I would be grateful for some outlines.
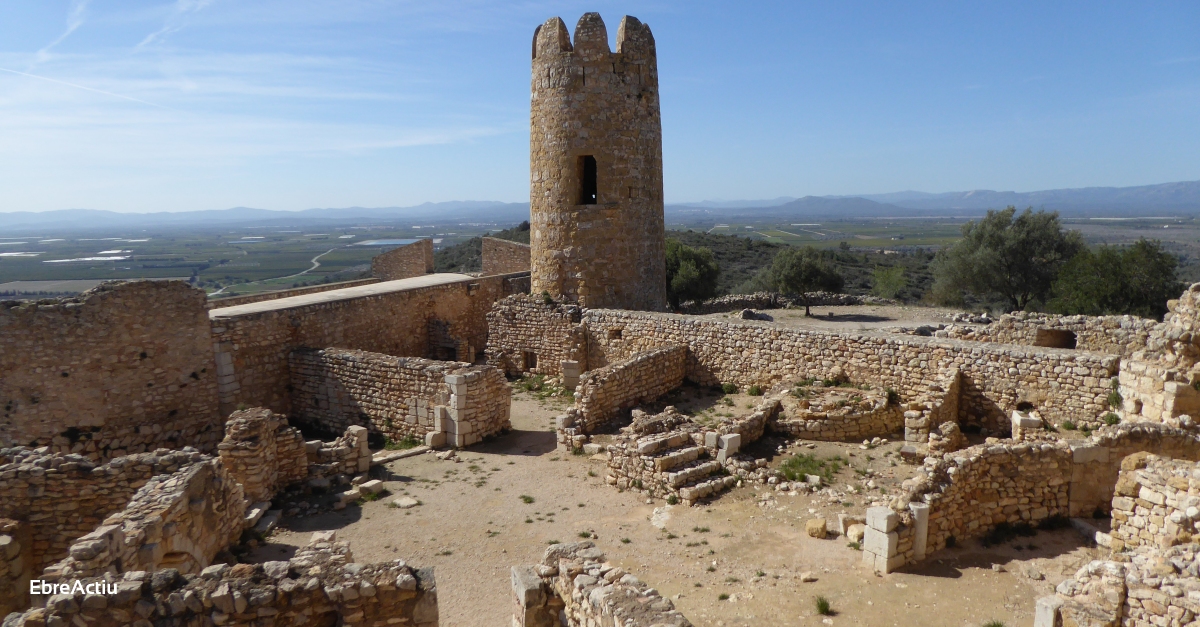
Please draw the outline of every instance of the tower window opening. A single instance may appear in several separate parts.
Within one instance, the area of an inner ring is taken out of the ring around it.
[[[595,158],[589,155],[579,157],[581,187],[580,200],[579,204],[584,205],[592,205],[597,204],[597,166]]]

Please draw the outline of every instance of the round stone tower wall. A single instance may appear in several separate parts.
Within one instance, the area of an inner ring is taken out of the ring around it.
[[[561,18],[550,19],[534,32],[531,105],[531,219],[532,293],[546,293],[593,308],[663,310],[666,306],[665,237],[662,179],[661,129],[655,44],[649,27],[632,17],[624,16],[618,31],[616,53],[610,50],[606,28],[598,13],[587,13],[578,21],[573,43]]]

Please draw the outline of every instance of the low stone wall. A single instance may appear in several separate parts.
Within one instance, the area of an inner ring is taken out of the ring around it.
[[[236,542],[245,527],[246,501],[241,487],[226,470],[218,459],[207,458],[189,465],[169,475],[156,475],[139,489],[125,508],[105,519],[101,526],[80,538],[71,546],[67,557],[45,569],[41,578],[49,582],[64,582],[110,573],[117,574],[134,571],[154,571],[170,568],[187,573],[195,573],[208,566],[216,555]]]
[[[1112,527],[1110,533],[1114,552],[1145,545],[1164,548],[1190,541],[1197,532],[1200,521],[1200,472],[1196,462],[1176,460],[1146,454],[1127,457],[1123,462],[1112,503]]]
[[[371,263],[371,275],[383,281],[402,279],[429,274],[435,271],[433,244],[432,239],[422,238],[413,243],[401,246],[375,256]]]
[[[578,362],[582,370],[586,370],[587,338],[586,329],[581,326],[582,309],[575,305],[559,303],[539,295],[518,294],[499,301],[487,314],[489,334],[486,351],[488,363],[502,369],[506,374],[515,375],[526,372],[554,376],[562,375],[562,361],[567,360]]]
[[[688,349],[682,345],[639,352],[626,361],[586,372],[580,379],[575,395],[578,420],[572,425],[582,433],[588,433],[603,424],[617,417],[620,411],[651,401],[680,386],[684,379]]]
[[[552,545],[547,549],[541,562],[533,566],[518,566],[512,568],[512,584],[514,600],[514,626],[519,627],[597,627],[617,625],[621,627],[691,627],[690,621],[674,608],[673,604],[648,585],[623,569],[605,560],[605,555],[590,542]]]
[[[398,624],[433,627],[438,624],[437,591],[432,569],[413,569],[400,560],[371,564],[355,564],[347,543],[336,541],[333,532],[316,532],[312,542],[287,561],[268,562],[264,564],[214,565],[197,574],[181,575],[171,568],[154,572],[129,572],[120,577],[82,579],[81,585],[107,584],[101,592],[87,594],[80,592],[41,596],[44,606],[5,619],[5,627],[44,627],[52,625],[87,625],[91,627],[174,627],[180,625],[220,625],[228,627],[258,627],[264,625],[359,625],[375,627]]]
[[[898,434],[903,430],[905,422],[903,408],[890,401],[886,391],[875,389],[864,390],[856,387],[823,387],[815,385],[799,387],[781,397],[782,409],[769,426],[771,431],[806,440],[839,441],[853,441],[868,438]],[[802,394],[805,398],[797,398],[796,393]]]
[[[33,574],[31,568],[32,541],[30,531],[30,526],[11,519],[0,519],[0,616],[5,616],[12,612],[24,610],[28,605],[29,583]]]
[[[468,446],[510,427],[509,415],[511,392],[502,372],[490,366],[474,366],[466,363],[438,361],[331,348],[323,350],[302,349],[293,352],[290,362],[293,418],[327,432],[337,432],[353,425],[363,426],[396,442],[410,436],[426,441],[427,435],[442,433],[447,443],[456,446]]]
[[[826,379],[836,366],[853,379],[899,390],[903,399],[943,397],[948,377],[956,369],[962,374],[959,422],[988,428],[992,433],[1005,434],[1010,429],[1009,416],[1018,403],[1029,403],[1053,423],[1069,419],[1077,424],[1098,427],[1109,409],[1108,396],[1119,365],[1119,357],[1081,351],[973,342],[869,332],[839,332],[766,323],[611,310],[586,310],[582,317],[588,333],[588,366],[593,369],[652,348],[681,344],[688,346],[687,379],[706,385],[728,382],[742,386],[757,385],[766,388],[783,381],[807,378]]]
[[[0,449],[0,518],[16,522],[11,533],[21,549],[18,553],[25,574],[39,573],[50,564],[66,557],[71,546],[79,539],[99,527],[108,516],[125,509],[137,491],[155,476],[174,473],[183,467],[203,461],[206,457],[194,449],[185,448],[179,451],[162,450],[115,458],[101,465],[77,454],[60,454],[22,448]],[[0,588],[0,605],[27,607],[28,582],[14,588]],[[19,596],[15,599],[6,597],[10,592]]]
[[[1109,512],[1112,506],[1114,492],[1123,460],[1134,453],[1143,452],[1183,460],[1200,461],[1200,432],[1154,423],[1123,423],[1116,425],[1103,427],[1086,440],[1071,442],[1072,460],[1069,515],[1075,517],[1091,517],[1095,511]]]
[[[947,423],[958,423],[962,416],[963,377],[959,368],[953,368],[942,376],[939,381],[934,382],[916,399],[907,403],[904,415],[905,442],[921,443],[927,442],[931,434],[939,430],[941,426]],[[973,388],[971,401],[976,406],[987,406],[987,400],[977,388]]]
[[[288,485],[308,479],[308,457],[303,436],[299,430],[288,425],[287,420],[262,407],[234,412],[226,423],[226,437],[217,447],[223,465],[242,487],[246,499],[251,504],[271,500],[276,493]]]
[[[489,237],[482,237],[482,275],[489,275],[531,271],[531,245]]]
[[[1151,331],[1159,322],[1155,320],[1133,316],[1088,316],[1078,315],[1066,316],[1036,312],[1019,311],[1004,315],[990,325],[977,327],[955,326],[939,332],[942,336],[975,341],[1078,349],[1127,357],[1145,348]]]
[[[477,354],[487,343],[488,331],[485,317],[494,302],[516,290],[528,289],[528,275],[500,275],[489,277],[446,277],[446,282],[406,288],[399,283],[394,290],[383,289],[384,283],[326,293],[329,299],[301,300],[281,299],[275,307],[239,311],[236,307],[209,311],[221,385],[219,393],[221,410],[226,416],[238,407],[265,407],[284,415],[292,412],[288,358],[294,349],[336,347],[375,352],[389,355],[458,360],[473,363]],[[435,281],[440,275],[426,278]]]
[[[212,309],[228,307],[289,297],[323,292],[381,282],[379,278],[371,277],[367,278],[289,289],[226,297],[208,298],[207,303],[207,308]]]
[[[191,446],[210,451],[222,437],[217,409],[217,379],[204,292],[181,281],[107,282],[74,298],[0,302],[0,446],[50,447],[53,452],[81,454],[97,461],[156,449]]]
[[[1200,579],[1195,575],[1200,569],[1200,545],[1191,543],[1162,549],[1142,547],[1135,553],[1122,555],[1120,560],[1095,560],[1080,568],[1073,577],[1064,581],[1057,586],[1055,595],[1041,598],[1037,601],[1034,627],[1057,627],[1062,625],[1150,627],[1190,625],[1200,612]]]

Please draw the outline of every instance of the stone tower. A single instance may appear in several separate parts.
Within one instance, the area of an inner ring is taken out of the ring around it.
[[[533,45],[531,113],[531,218],[532,294],[547,293],[587,307],[653,310],[666,309],[666,285],[661,133],[655,43],[649,27],[630,16],[623,17],[616,37],[616,53],[610,51],[605,24],[597,13],[587,13],[577,22],[573,43],[562,20],[554,17],[535,29]]]

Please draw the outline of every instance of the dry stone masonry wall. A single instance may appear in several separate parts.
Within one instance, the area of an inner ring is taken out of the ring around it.
[[[551,545],[538,565],[512,567],[512,583],[514,606],[513,627],[613,627],[691,627],[690,621],[674,608],[673,604],[635,576],[606,560],[604,554],[590,542]]]
[[[531,272],[531,245],[490,237],[482,237],[482,275],[488,275],[527,272]]]
[[[107,584],[102,593],[59,594],[43,598],[44,605],[6,618],[3,627],[48,627],[54,625],[87,625],[91,627],[175,627],[181,625],[219,625],[227,627],[260,627],[264,625],[357,625],[379,627],[401,624],[422,627],[435,627],[438,623],[437,591],[432,569],[414,569],[401,560],[370,564],[354,563],[348,544],[336,540],[333,532],[316,532],[311,542],[288,561],[274,561],[263,564],[213,565],[196,574],[181,575],[177,570],[141,571],[81,580],[81,585]]]
[[[615,53],[610,50],[606,26],[597,12],[581,16],[572,39],[561,19],[552,18],[536,29],[533,39],[530,162],[532,293],[545,293],[587,306],[661,310],[666,306],[665,236],[663,195],[661,133],[655,41],[648,26],[626,15],[617,30]]]
[[[1200,470],[1195,462],[1176,460],[1146,454],[1128,457],[1124,460],[1113,498],[1111,537],[1113,550],[1118,551],[1143,545],[1165,548],[1190,541],[1198,533],[1197,524],[1200,520]]]
[[[871,304],[894,304],[896,301],[869,296],[822,292],[812,292],[799,296],[788,296],[774,292],[757,292],[750,294],[735,294],[722,296],[700,302],[688,301],[682,303],[678,313],[693,315],[700,315],[738,311],[745,309],[778,309],[804,305],[806,303],[810,306],[845,306]]]
[[[486,352],[488,363],[500,368],[507,374],[513,375],[525,372],[555,376],[562,374],[562,361],[573,361],[586,370],[587,334],[581,323],[582,309],[576,305],[564,304],[537,295],[517,294],[503,299],[486,314],[489,334]]]
[[[217,381],[204,292],[179,281],[139,281],[103,284],[75,298],[0,302],[0,445],[50,446],[56,452],[81,454],[97,461],[158,448],[191,445],[208,451],[222,438],[216,400]]]
[[[571,423],[562,426],[573,427],[580,433],[589,433],[601,425],[618,417],[621,411],[649,402],[682,385],[686,368],[687,348],[683,346],[672,346],[638,353],[625,361],[589,371],[582,376],[575,393],[576,401]]]
[[[241,487],[249,504],[271,501],[275,494],[288,485],[306,480],[309,474],[306,444],[299,430],[289,426],[284,418],[262,408],[237,411],[229,417],[225,427],[226,436],[218,446],[218,451],[223,464]]]
[[[937,332],[937,336],[976,341],[1078,349],[1127,357],[1145,348],[1151,331],[1158,321],[1134,316],[1066,316],[1036,312],[1017,311],[1002,316],[992,324],[985,326],[953,326]]]
[[[1103,427],[1086,440],[1071,442],[1072,468],[1069,515],[1073,517],[1090,517],[1098,510],[1104,514],[1110,511],[1122,463],[1129,456],[1142,451],[1182,460],[1200,461],[1200,432],[1157,423],[1123,423],[1116,425]]]
[[[398,247],[373,257],[371,264],[371,275],[381,280],[386,281],[402,279],[430,274],[435,271],[433,244],[432,239],[422,238],[412,243]]]
[[[468,278],[441,284],[359,295],[349,294],[340,299],[289,306],[286,300],[277,308],[239,313],[232,309],[211,310],[213,336],[217,347],[216,362],[221,375],[220,401],[223,413],[232,413],[238,406],[265,407],[282,414],[291,411],[289,356],[294,349],[336,347],[376,352],[388,355],[422,357],[473,362],[477,351],[482,351],[487,339],[486,315],[494,302],[522,287],[520,275],[501,275],[490,277]]]

